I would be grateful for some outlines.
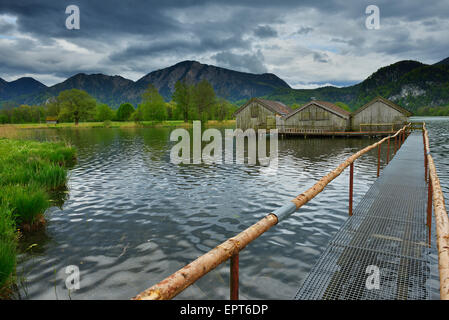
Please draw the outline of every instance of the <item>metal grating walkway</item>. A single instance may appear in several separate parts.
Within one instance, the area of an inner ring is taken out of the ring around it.
[[[320,257],[296,295],[295,299],[367,300],[418,299],[430,299],[430,291],[429,284],[430,270],[428,258],[429,250],[427,243],[428,237],[426,223],[427,188],[424,178],[424,160],[422,135],[415,132],[410,135],[391,161],[355,208],[353,214],[331,240],[329,245]],[[378,267],[380,278],[378,289],[367,289],[366,285],[367,279],[372,272],[366,271],[369,265]]]

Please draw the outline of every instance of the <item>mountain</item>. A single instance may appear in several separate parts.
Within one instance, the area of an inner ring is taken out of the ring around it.
[[[120,76],[110,76],[102,74],[87,74],[81,73],[71,77],[63,82],[48,88],[39,82],[31,78],[23,78],[10,82],[0,79],[0,100],[13,99],[16,103],[39,104],[56,95],[61,91],[74,88],[85,90],[99,101],[116,108],[123,102],[130,102],[136,105],[140,103],[142,94],[150,82],[157,88],[167,101],[171,98],[175,84],[178,80],[196,83],[204,79],[210,82],[218,95],[234,102],[245,100],[251,97],[263,97],[267,99],[279,101],[289,105],[305,103],[313,99],[335,102],[339,101],[347,104],[354,110],[379,95],[391,100],[413,112],[424,106],[439,106],[449,104],[449,57],[432,65],[424,64],[418,61],[404,60],[381,68],[360,83],[350,86],[340,88],[330,86],[313,89],[293,89],[284,81],[275,75],[270,73],[260,74],[245,73],[200,63],[195,61],[184,61],[169,67],[151,72],[135,82]]]
[[[8,100],[25,95],[33,94],[47,88],[44,84],[30,77],[23,77],[13,81],[8,82],[0,78],[0,100]]]
[[[8,87],[8,82],[1,78],[0,79],[0,100],[3,100],[3,97],[7,95]]]
[[[58,84],[48,88],[37,95],[29,97],[28,102],[37,103],[41,103],[51,97],[56,96],[62,91],[76,88],[87,92],[101,102],[109,105],[118,107],[123,102],[128,102],[126,94],[129,90],[133,90],[133,85],[135,84],[132,80],[126,79],[120,76],[110,76],[102,74],[92,74],[88,75],[83,73],[79,73]]]
[[[434,64],[435,65],[449,65],[449,57],[447,58],[446,58]]]
[[[449,57],[433,65],[429,65],[418,62],[409,60],[400,61],[391,65],[381,68],[360,83],[355,85],[341,88],[331,87],[325,87],[314,89],[286,89],[276,90],[264,98],[280,101],[290,105],[294,103],[301,104],[305,103],[313,99],[325,100],[333,102],[341,101],[349,105],[354,110],[363,105],[375,97],[379,95],[399,104],[412,112],[416,112],[418,108],[425,106],[439,106],[449,104],[449,64],[444,63],[449,61]]]
[[[247,99],[253,97],[266,95],[278,88],[286,88],[290,89],[290,86],[284,81],[272,73],[254,74],[241,72],[204,64],[194,61],[184,61],[170,67],[152,72],[138,80],[136,83],[136,87],[139,92],[144,90],[150,82],[152,83],[166,100],[170,98],[174,90],[175,83],[180,80],[189,83],[197,83],[202,80],[206,80],[213,86],[216,93],[220,96],[232,101]]]
[[[187,82],[191,84],[195,84],[204,79],[210,82],[218,96],[223,97],[233,102],[244,99],[248,99],[254,96],[261,96],[266,95],[278,88],[291,88],[287,83],[273,74],[268,73],[262,74],[254,74],[241,72],[204,64],[194,61],[184,61],[170,67],[151,72],[135,82],[120,76],[110,76],[102,74],[77,74],[60,83],[39,92],[31,94],[22,99],[19,103],[38,104],[45,102],[48,98],[58,95],[61,91],[74,88],[84,90],[101,102],[116,108],[122,103],[130,102],[135,105],[139,104],[143,93],[150,83],[157,88],[165,100],[169,101],[174,91],[175,84],[178,80]]]

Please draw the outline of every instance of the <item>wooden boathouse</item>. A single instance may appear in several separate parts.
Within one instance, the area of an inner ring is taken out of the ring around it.
[[[299,108],[293,111],[284,118],[283,124],[278,128],[281,132],[292,133],[307,133],[311,132],[315,133],[326,132],[344,132],[350,130],[350,117],[351,113],[329,102],[323,101],[316,101],[314,100]]]
[[[233,113],[236,118],[236,127],[240,129],[245,130],[250,128],[255,129],[273,129],[278,127],[278,123],[281,118],[291,113],[292,109],[280,102],[257,98],[253,98]]]
[[[352,113],[352,131],[394,131],[402,127],[404,123],[406,123],[411,113],[400,106],[388,100],[378,96]]]
[[[272,129],[277,128],[281,135],[355,136],[366,135],[387,135],[398,130],[408,121],[408,117],[412,115],[409,111],[394,103],[382,97],[378,96],[352,113],[332,103],[325,101],[313,100],[297,109],[293,110],[281,102],[257,98],[251,99],[235,112],[236,122],[236,128],[244,130],[249,129]]]

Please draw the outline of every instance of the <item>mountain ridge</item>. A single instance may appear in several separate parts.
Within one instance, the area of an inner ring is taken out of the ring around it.
[[[22,77],[15,80],[9,82],[1,78],[0,79],[0,100],[8,100],[12,98],[35,93],[48,87],[47,86],[35,79],[31,77]]]
[[[449,104],[449,57],[434,64],[426,64],[412,60],[403,60],[380,68],[364,80],[352,86],[340,87],[327,86],[314,89],[293,89],[282,79],[271,73],[255,74],[238,71],[201,63],[193,60],[185,60],[168,67],[152,71],[136,81],[131,80],[118,75],[111,76],[98,73],[92,74],[78,73],[60,83],[47,87],[33,78],[27,77],[8,82],[0,78],[0,101],[5,96],[12,96],[4,93],[11,86],[29,83],[29,89],[34,91],[25,95],[24,87],[21,91],[16,88],[13,93],[21,93],[14,97],[17,103],[40,104],[64,90],[75,88],[84,90],[101,102],[116,108],[123,102],[130,102],[136,105],[140,102],[141,96],[148,84],[152,83],[166,100],[170,99],[173,92],[175,83],[179,80],[191,83],[197,83],[202,80],[208,80],[214,88],[218,96],[223,97],[233,102],[243,101],[253,97],[261,97],[282,102],[289,105],[306,103],[312,99],[316,99],[334,102],[340,101],[348,104],[353,111],[377,96],[382,96],[393,101],[413,112],[423,106],[435,106]]]
[[[354,111],[377,96],[381,96],[394,102],[402,106],[411,112],[415,112],[421,107],[427,106],[434,107],[449,104],[449,64],[441,63],[430,65],[411,60],[402,60],[387,66],[380,68],[360,83],[350,86],[340,88],[334,87],[323,87],[315,89],[279,89],[266,96],[266,99],[279,100],[287,104],[302,104],[314,99],[336,102],[339,101],[348,104]]]
[[[135,81],[130,80],[118,75],[113,76],[105,75],[100,73],[92,74],[78,73],[55,85],[47,87],[36,94],[32,94],[25,97],[20,97],[18,103],[39,104],[56,95],[61,91],[73,88],[84,90],[101,102],[116,108],[122,103],[129,102],[135,105],[140,104],[141,97],[150,82],[159,90],[166,101],[170,100],[176,81],[185,81],[191,84],[195,84],[202,80],[207,80],[214,88],[218,96],[226,98],[231,101],[235,101],[268,94],[279,87],[291,88],[286,82],[275,75],[270,73],[258,74],[247,73],[201,63],[191,60],[186,60],[166,68],[155,70]]]

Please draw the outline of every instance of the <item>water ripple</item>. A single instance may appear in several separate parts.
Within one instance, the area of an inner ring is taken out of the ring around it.
[[[78,148],[78,163],[71,171],[68,186],[70,194],[62,209],[52,208],[47,211],[48,228],[37,242],[38,246],[22,255],[19,270],[26,270],[28,299],[69,299],[69,293],[65,286],[65,266],[77,265],[81,272],[81,289],[70,293],[70,299],[127,299],[161,280],[228,238],[233,236],[308,188],[354,152],[372,143],[371,139],[285,139],[279,141],[279,167],[277,175],[267,175],[259,166],[237,165],[187,165],[177,166],[169,163],[169,128],[153,129],[32,130],[27,133],[30,137],[41,140],[62,139],[69,141]],[[330,240],[347,218],[349,173],[345,171],[311,202],[248,246],[240,255],[240,292],[243,299],[291,299]],[[210,273],[180,295],[179,299],[228,299],[228,268],[221,266]],[[432,149],[445,192],[449,191],[447,182],[449,162],[447,156],[448,121],[429,123]],[[373,151],[355,163],[354,202],[358,202],[376,178],[377,153]],[[383,149],[383,165],[386,157]]]

